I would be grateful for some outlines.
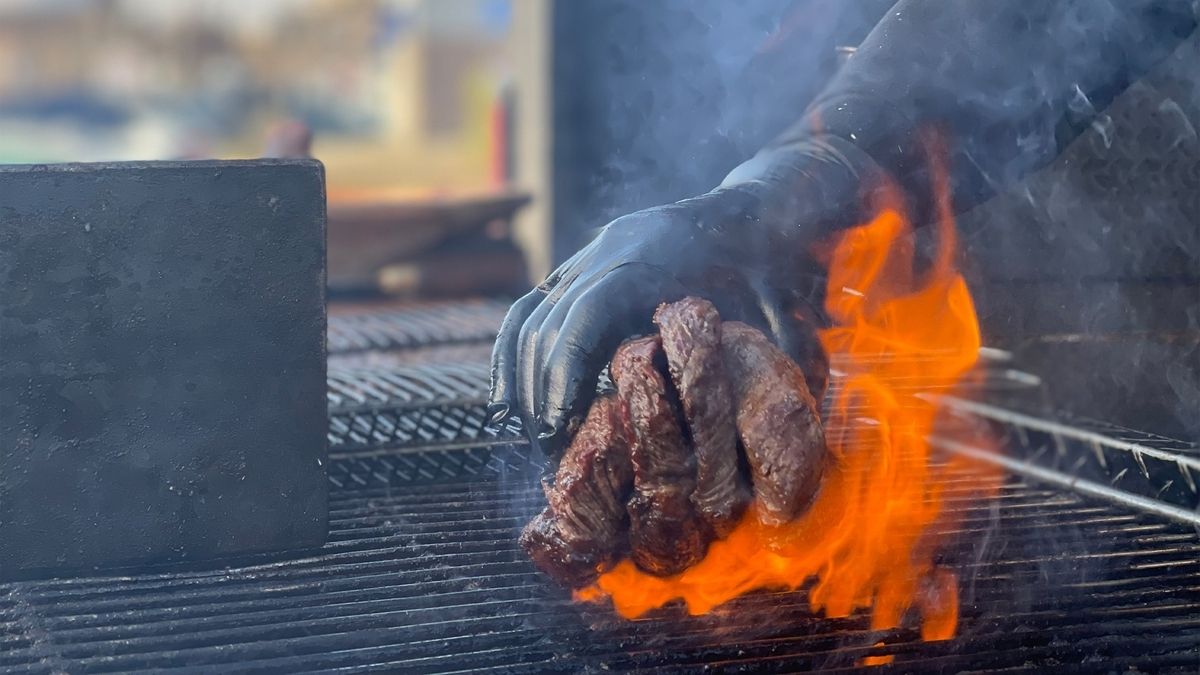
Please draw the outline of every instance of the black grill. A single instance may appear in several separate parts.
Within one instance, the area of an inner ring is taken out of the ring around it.
[[[331,537],[321,551],[230,561],[227,566],[159,569],[81,578],[0,584],[0,668],[18,672],[124,672],[161,669],[290,672],[343,669],[397,672],[490,672],[637,670],[761,672],[857,668],[868,657],[892,657],[896,670],[991,671],[1003,669],[1087,672],[1129,670],[1194,672],[1200,665],[1200,547],[1194,522],[1145,510],[1126,497],[1160,489],[1162,481],[1138,483],[1127,490],[1088,496],[1044,478],[1038,469],[1063,473],[1061,457],[1106,456],[1105,467],[1115,467],[1139,447],[1144,456],[1194,458],[1195,447],[1086,420],[1045,429],[964,409],[972,425],[985,418],[1013,444],[1011,473],[994,501],[977,501],[974,478],[962,473],[951,483],[948,508],[962,513],[941,559],[962,577],[959,636],[947,642],[925,643],[913,628],[871,632],[866,615],[827,620],[809,613],[803,593],[760,592],[734,601],[707,616],[689,617],[676,605],[628,623],[601,606],[579,605],[538,575],[516,546],[516,532],[543,503],[535,482],[541,462],[522,442],[516,422],[494,431],[483,429],[486,362],[401,365],[389,370],[330,369]],[[996,399],[1028,399],[1036,380],[998,367],[985,388]],[[1182,509],[1187,497],[1159,502]],[[1096,483],[1114,471],[1087,474]]]
[[[489,341],[495,337],[497,329],[507,310],[507,303],[488,300],[466,302],[410,304],[403,307],[374,311],[359,311],[331,315],[328,330],[328,346],[330,354],[341,354],[373,350],[406,349],[436,345]]]
[[[1013,667],[1195,668],[1200,624],[1200,552],[1194,529],[1013,479],[994,503],[972,502],[969,480],[951,499],[966,512],[961,543],[953,553],[965,577],[960,637],[945,643],[922,643],[914,630],[869,631],[863,615],[834,621],[810,616],[799,593],[760,593],[738,600],[712,616],[688,617],[671,607],[636,622],[619,621],[603,608],[576,605],[537,576],[515,546],[515,532],[539,504],[531,482],[488,470],[481,454],[471,474],[453,479],[380,477],[354,460],[335,461],[338,472],[363,478],[335,491],[331,542],[319,554],[226,570],[18,583],[4,587],[0,608],[4,645],[0,666],[38,671],[113,672],[184,666],[200,670],[221,666],[286,671],[362,667],[413,671],[584,670],[669,667],[687,670],[714,663],[724,669],[782,670],[852,667],[865,656],[893,654],[898,663],[953,671]]]

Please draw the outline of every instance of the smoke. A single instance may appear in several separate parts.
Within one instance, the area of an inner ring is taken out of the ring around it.
[[[989,342],[1020,348],[1029,368],[1045,368],[1059,407],[1173,435],[1197,437],[1195,344],[1200,313],[1200,231],[1193,222],[1200,209],[1200,95],[1193,69],[1200,56],[1196,37],[1175,45],[1195,24],[1190,3],[1110,0],[1027,3],[963,2],[952,11],[939,3],[901,3],[887,30],[868,34],[893,2],[846,3],[829,0],[691,1],[581,0],[557,6],[556,109],[556,255],[562,260],[606,222],[624,213],[704,192],[799,116],[837,70],[836,46],[864,44],[852,63],[880,39],[922,47],[904,50],[913,60],[861,69],[859,87],[894,98],[896,106],[882,111],[875,132],[883,138],[913,110],[956,111],[976,127],[952,129],[959,152],[954,172],[959,206],[999,189],[1002,193],[960,219],[967,251],[978,267],[973,282]],[[1002,54],[974,76],[966,75],[979,54]],[[1061,336],[1082,337],[1065,347]]]
[[[1200,142],[1195,131],[1200,120],[1200,96],[1192,72],[1200,51],[1200,42],[1193,38],[1103,109],[1094,111],[1092,122],[1052,163],[961,218],[968,251],[982,269],[975,274],[986,332],[991,340],[1018,349],[1018,364],[1043,376],[1050,383],[1055,406],[1129,426],[1192,439],[1200,438],[1195,413],[1198,404],[1200,317],[1200,233],[1193,222],[1200,209]],[[1084,114],[1090,105],[1077,96],[1073,108]]]
[[[1200,331],[1200,232],[1193,223],[1200,210],[1200,94],[1192,71],[1200,56],[1194,40],[1133,88],[1126,82],[1096,83],[1113,60],[1161,56],[1149,42],[1156,28],[1121,33],[1129,3],[1104,0],[1045,4],[1054,35],[1028,25],[1014,27],[1015,45],[990,45],[988,3],[972,3],[986,12],[975,21],[951,28],[967,35],[958,48],[1005,48],[1007,55],[988,76],[1007,81],[1007,89],[957,88],[958,84],[986,84],[957,76],[964,55],[945,47],[946,33],[930,34],[919,20],[912,39],[927,41],[929,63],[905,64],[911,75],[943,86],[924,89],[975,112],[993,131],[961,146],[960,185],[976,181],[979,195],[1000,189],[1003,193],[961,218],[967,253],[978,264],[972,282],[989,341],[1018,349],[1017,364],[1050,382],[1051,406],[1150,430],[1196,437],[1200,402],[1200,345],[1187,342]],[[696,1],[574,0],[558,5],[555,128],[557,249],[560,260],[578,248],[595,228],[624,213],[702,193],[796,119],[835,71],[837,45],[858,43],[890,3]],[[1083,581],[1103,577],[1108,570],[1086,556],[1110,547],[1069,522],[1029,523],[1031,534],[1019,540],[996,528],[994,513],[971,557],[977,565],[994,560],[1024,559],[1021,549],[1055,553],[1018,569],[1017,584],[965,576],[964,607],[991,594],[1018,594],[1013,605],[1035,607],[1042,598],[1038,579]],[[1062,116],[1037,116],[1042,106],[1063,90],[1069,93]],[[871,87],[908,97],[913,91],[885,78]],[[1122,33],[1089,49],[1061,49],[1061,45]],[[937,13],[950,5],[927,3]]]
[[[556,257],[564,260],[606,222],[626,213],[700,194],[714,188],[728,172],[796,120],[837,67],[836,46],[858,43],[890,3],[878,0],[850,3],[827,0],[759,0],[745,4],[716,0],[672,0],[649,2],[634,0],[575,0],[556,4],[555,28],[559,47],[555,57],[556,112]]]
[[[1195,36],[1176,46],[1194,25],[1189,4],[1138,0],[1071,0],[1057,3],[959,3],[957,15],[941,3],[903,5],[904,19],[867,41],[907,34],[914,60],[864,70],[862,89],[893,96],[897,106],[882,111],[878,134],[894,131],[888,124],[907,123],[906,108],[966,111],[978,127],[955,129],[960,154],[955,173],[961,205],[997,189],[1002,193],[960,218],[967,254],[977,266],[972,282],[989,342],[1018,350],[1018,365],[1042,374],[1051,387],[1054,407],[1185,438],[1198,438],[1200,275],[1200,231],[1193,222],[1200,209],[1200,92],[1194,73],[1200,52]],[[763,0],[752,3],[696,1],[578,0],[557,6],[556,105],[556,256],[563,259],[613,216],[707,191],[728,171],[795,120],[835,73],[837,45],[858,45],[893,3]],[[1001,53],[979,77],[964,76],[975,54]]]

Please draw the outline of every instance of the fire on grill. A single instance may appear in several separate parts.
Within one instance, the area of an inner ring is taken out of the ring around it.
[[[555,478],[543,482],[549,506],[526,527],[520,542],[539,568],[573,589],[577,601],[610,601],[619,614],[630,619],[679,599],[691,614],[702,614],[750,590],[807,588],[811,608],[837,618],[869,607],[874,630],[895,627],[914,609],[926,640],[949,639],[957,629],[957,578],[935,563],[938,525],[946,525],[940,499],[949,474],[962,475],[964,459],[933,467],[927,436],[934,428],[938,409],[910,393],[951,388],[976,362],[981,339],[971,296],[955,265],[956,237],[942,182],[938,192],[937,251],[925,270],[918,272],[909,222],[898,188],[881,189],[872,220],[841,235],[831,248],[825,309],[833,324],[820,332],[820,345],[840,363],[823,430],[819,409],[828,373],[823,356],[798,365],[755,329],[737,322],[722,322],[712,304],[694,297],[660,307],[654,318],[661,334],[629,340],[617,350],[610,367],[617,394],[598,399],[562,460]],[[999,478],[972,468],[977,496],[994,491]]]

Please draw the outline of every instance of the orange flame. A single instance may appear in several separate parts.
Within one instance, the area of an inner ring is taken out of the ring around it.
[[[976,363],[981,342],[975,310],[967,286],[954,267],[956,236],[940,165],[931,171],[938,186],[938,252],[929,270],[917,280],[910,226],[897,189],[882,190],[885,200],[871,221],[845,232],[836,243],[830,259],[826,308],[833,325],[820,336],[841,374],[826,426],[830,450],[836,459],[813,506],[797,520],[777,529],[760,525],[751,509],[727,539],[712,543],[704,560],[678,575],[664,579],[641,572],[627,559],[601,576],[594,586],[576,591],[576,600],[597,601],[609,596],[619,614],[630,619],[680,598],[691,614],[702,614],[735,597],[757,589],[796,589],[815,578],[808,595],[812,610],[840,618],[870,607],[872,630],[896,627],[910,607],[920,615],[924,640],[945,640],[956,634],[958,614],[957,581],[952,572],[933,566],[937,538],[931,526],[946,519],[941,505],[949,468],[931,465],[928,438],[938,410],[912,393],[950,388]]]

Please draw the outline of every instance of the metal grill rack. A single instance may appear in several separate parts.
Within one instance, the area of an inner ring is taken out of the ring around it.
[[[492,342],[478,342],[459,343],[383,351],[364,351],[329,354],[328,365],[331,370],[365,370],[390,369],[403,366],[448,363],[479,363],[486,362],[491,358]]]
[[[448,303],[416,303],[397,308],[369,311],[360,311],[330,315],[328,331],[328,348],[331,355],[374,350],[408,349],[436,345],[490,341],[494,338],[508,307],[508,303],[492,300],[477,300]]]
[[[515,418],[495,427],[486,426],[487,415],[484,405],[487,397],[488,365],[484,362],[402,366],[391,369],[331,369],[328,379],[330,420],[328,436],[331,455],[424,448],[476,448],[518,440],[521,436],[521,425]]]
[[[1004,453],[989,452],[948,438],[934,438],[942,447],[1001,465],[1006,469],[1077,492],[1122,504],[1164,517],[1200,526],[1200,448],[1188,443],[1081,418],[1049,419],[1016,409],[949,396],[933,396],[946,408],[969,420],[985,419],[1003,434]]]
[[[330,451],[333,458],[346,454],[354,454],[424,450],[433,448],[446,449],[478,448],[503,443],[519,441],[522,437],[520,421],[514,418],[497,427],[486,427],[486,409],[481,405],[462,406],[436,406],[408,410],[400,409],[332,414],[330,418]]]
[[[371,410],[402,406],[416,407],[436,404],[451,405],[459,403],[486,400],[488,381],[488,364],[481,362],[460,364],[417,365],[391,371],[382,369],[360,370],[331,370],[328,377],[328,400],[330,409],[339,412]]]
[[[925,643],[913,627],[871,632],[865,614],[832,620],[812,615],[802,593],[760,592],[735,600],[712,614],[692,618],[673,605],[633,622],[618,620],[608,608],[578,604],[537,574],[515,543],[518,530],[544,503],[536,482],[540,464],[513,421],[496,430],[483,427],[486,362],[401,363],[390,368],[330,367],[331,536],[320,551],[199,566],[0,584],[0,670],[15,672],[132,672],[146,670],[270,672],[340,671],[433,672],[572,672],[610,670],[761,672],[858,669],[866,658],[894,659],[894,670],[958,672],[1012,670],[1082,672],[1129,670],[1195,672],[1200,666],[1200,539],[1194,525],[1104,493],[1078,492],[1078,482],[1049,480],[1032,465],[1061,477],[1082,455],[1107,468],[1137,451],[1144,461],[1188,466],[1200,453],[1175,441],[1085,420],[1053,419],[1005,405],[996,410],[960,408],[964,426],[986,422],[1007,435],[1014,465],[995,499],[980,501],[971,474],[956,475],[948,487],[946,509],[958,513],[940,561],[961,575],[960,635],[947,642]],[[978,381],[982,392],[1004,400],[1037,400],[1037,379],[1005,366],[1002,355],[989,354],[990,369]],[[1162,483],[1147,482],[1129,493],[1182,509]],[[995,460],[955,435],[960,451]],[[1145,470],[1158,481],[1158,464]]]
[[[200,672],[235,666],[240,670],[286,672],[365,668],[398,672],[509,672],[656,669],[684,672],[710,666],[719,671],[752,670],[759,672],[853,668],[868,656],[893,656],[900,670],[984,671],[1008,668],[1195,670],[1200,626],[1200,550],[1194,530],[1144,513],[1094,501],[1012,477],[992,503],[973,500],[973,482],[967,475],[949,494],[949,507],[962,512],[957,541],[950,553],[964,579],[960,637],[944,643],[923,643],[912,628],[870,632],[865,615],[834,620],[812,617],[799,593],[755,593],[705,617],[689,617],[673,606],[634,622],[618,621],[607,608],[577,605],[538,576],[515,545],[515,532],[542,503],[529,476],[489,471],[387,484],[369,480],[333,492],[331,542],[318,554],[221,570],[25,582],[0,586],[0,666],[14,672],[122,672],[173,667]]]

